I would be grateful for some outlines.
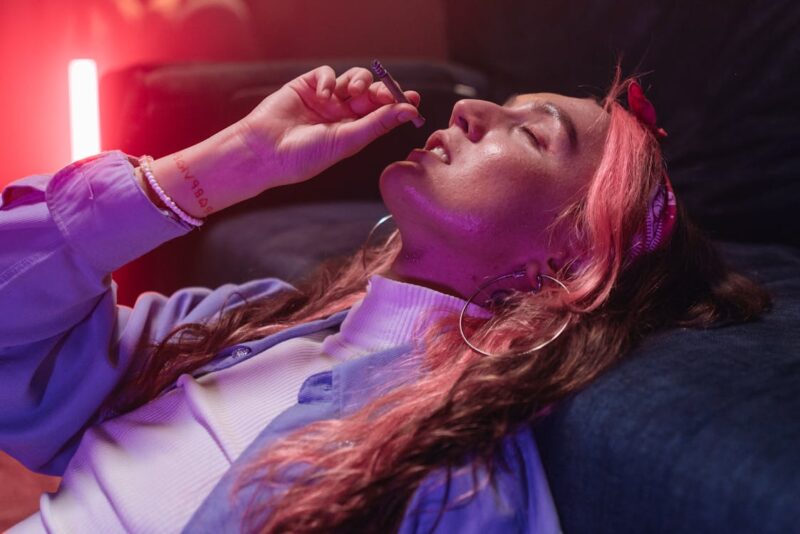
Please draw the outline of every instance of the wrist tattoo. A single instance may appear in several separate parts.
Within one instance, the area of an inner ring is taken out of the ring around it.
[[[206,214],[210,214],[215,210],[209,205],[209,201],[199,181],[191,172],[181,153],[176,153],[173,158],[177,167],[181,172],[185,183],[190,186],[197,203],[201,210]]]

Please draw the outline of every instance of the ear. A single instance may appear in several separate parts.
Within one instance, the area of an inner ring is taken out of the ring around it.
[[[548,258],[547,263],[548,271],[544,274],[554,275],[562,269],[571,258],[571,253],[565,248],[557,251]]]
[[[560,250],[548,255],[545,260],[537,259],[532,259],[525,264],[525,269],[528,281],[534,289],[538,289],[540,285],[539,275],[544,275],[555,276],[558,271],[565,265],[569,258],[567,250]]]
[[[527,274],[528,283],[535,289],[539,287],[539,275],[548,273],[542,273],[542,265],[539,260],[532,260],[527,262],[525,266],[526,276]]]
[[[542,274],[557,277],[566,268],[569,272],[575,269],[581,262],[579,247],[571,244],[552,252],[544,261],[537,259],[533,259],[526,263],[525,268],[529,283],[535,288],[539,286],[538,277]]]
[[[559,257],[561,261],[557,261],[554,266],[557,267],[556,272],[560,272],[562,276],[568,277],[580,270],[583,265],[589,260],[589,245],[582,239],[573,233],[566,239],[564,243],[559,249],[562,253]]]

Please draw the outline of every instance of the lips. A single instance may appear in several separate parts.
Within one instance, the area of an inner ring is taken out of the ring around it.
[[[451,155],[444,141],[444,135],[442,131],[435,131],[428,139],[423,149],[438,157],[444,164],[450,165],[451,161]]]

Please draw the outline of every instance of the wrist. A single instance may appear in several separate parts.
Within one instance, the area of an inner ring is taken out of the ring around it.
[[[168,208],[152,188],[145,177],[141,167],[135,167],[134,172],[136,181],[139,186],[147,196],[150,201],[157,207],[162,210],[168,210]]]
[[[155,177],[163,190],[176,204],[182,210],[193,217],[202,218],[253,196],[261,191],[251,191],[248,186],[251,176],[257,175],[247,153],[243,151],[236,136],[227,130],[223,131],[193,146],[154,161],[150,166]]]
[[[141,170],[152,192],[154,192],[160,201],[162,206],[164,205],[168,207],[168,211],[185,223],[194,227],[202,226],[204,222],[202,218],[192,216],[184,210],[165,192],[152,172],[151,163],[153,162],[153,158],[149,156],[142,156],[139,160]]]

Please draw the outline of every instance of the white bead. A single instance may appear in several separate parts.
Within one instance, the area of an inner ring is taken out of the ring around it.
[[[149,183],[156,193],[159,198],[183,221],[193,226],[198,227],[203,224],[203,220],[193,217],[181,209],[164,191],[157,182],[150,166],[151,157],[146,155],[139,159],[140,165],[143,172]]]

